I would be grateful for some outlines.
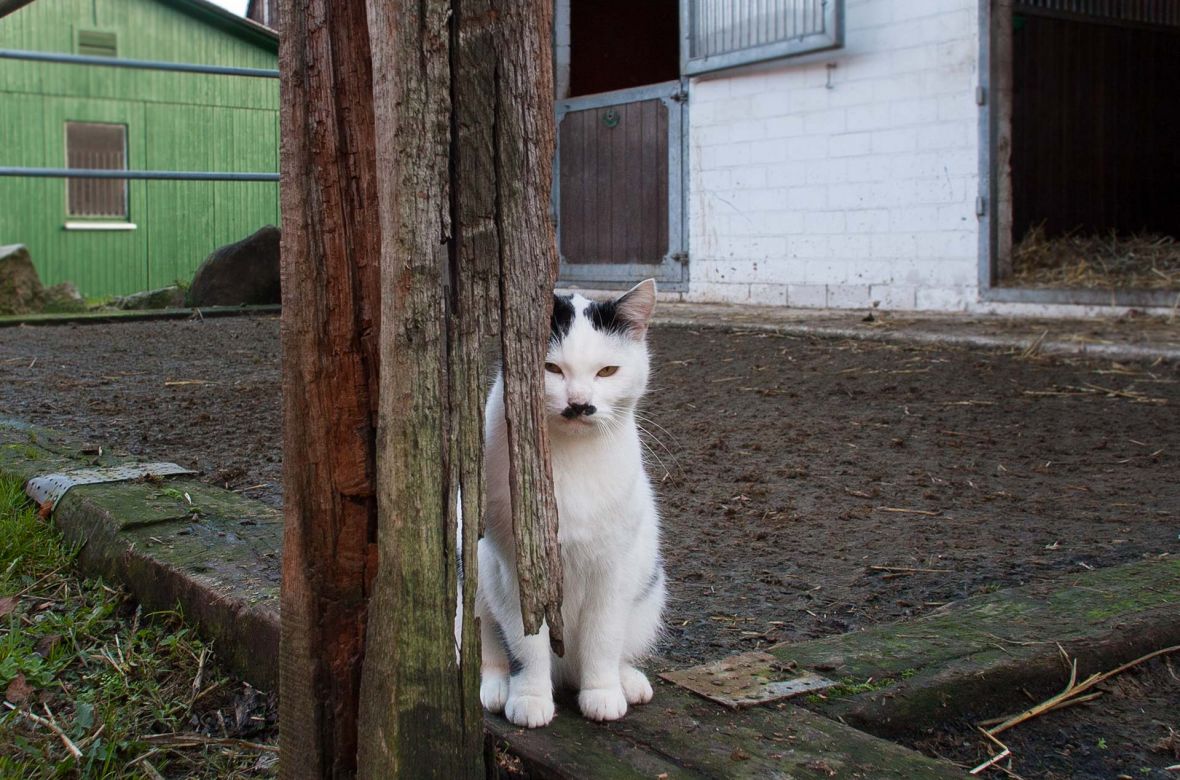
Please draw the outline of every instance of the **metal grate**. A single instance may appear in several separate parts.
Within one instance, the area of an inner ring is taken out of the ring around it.
[[[1115,21],[1133,22],[1157,26],[1180,27],[1180,0],[1017,0],[1014,11],[1056,13],[1099,18]]]
[[[26,483],[25,490],[27,495],[43,507],[48,502],[50,509],[54,508],[63,495],[74,486],[134,480],[149,477],[157,477],[177,475],[189,475],[197,473],[170,462],[152,463],[82,469],[67,472],[50,474],[32,478]]]
[[[686,73],[692,74],[760,61],[809,53],[842,46],[842,0],[682,0],[682,18],[686,36],[683,57]]]
[[[113,57],[117,56],[117,33],[92,30],[78,30],[77,53],[83,55]]]
[[[107,124],[66,122],[67,167],[73,169],[126,170],[126,126],[119,124]],[[70,216],[89,217],[127,217],[127,181],[123,179],[91,179],[69,178],[68,183],[68,212]]]
[[[825,0],[695,0],[690,3],[692,16],[691,57],[706,57],[823,33],[825,29]]]

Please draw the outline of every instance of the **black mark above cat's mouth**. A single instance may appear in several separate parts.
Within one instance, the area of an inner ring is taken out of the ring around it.
[[[571,403],[561,412],[561,416],[567,419],[575,419],[584,416],[588,417],[594,414],[598,410],[594,405],[588,404]]]

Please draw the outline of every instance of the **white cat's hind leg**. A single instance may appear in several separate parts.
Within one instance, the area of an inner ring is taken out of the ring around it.
[[[662,614],[665,598],[665,577],[662,566],[657,565],[645,587],[638,597],[628,620],[622,662],[620,668],[620,679],[628,704],[646,704],[652,700],[653,689],[646,675],[634,666],[635,662],[650,653],[659,637],[662,625]]]
[[[653,696],[653,689],[645,674],[630,664],[623,664],[620,668],[620,679],[624,695],[629,705],[645,704],[650,702]]]
[[[495,620],[480,603],[477,598],[477,615],[480,621],[481,633],[481,672],[480,699],[483,706],[492,713],[502,713],[508,696],[511,665],[502,634]]]
[[[509,678],[508,697],[504,706],[504,715],[513,724],[529,728],[535,728],[546,725],[551,722],[555,714],[549,643],[549,632],[547,624],[543,624],[538,634],[531,636],[523,636],[523,625],[516,633],[516,641],[510,645],[520,664],[520,671]]]

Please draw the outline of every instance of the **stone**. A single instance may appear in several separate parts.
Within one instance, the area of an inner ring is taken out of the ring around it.
[[[86,311],[87,307],[85,299],[73,284],[69,282],[64,282],[44,290],[42,311],[57,313]]]
[[[176,308],[184,308],[186,304],[186,290],[177,284],[167,287],[139,292],[126,296],[115,298],[110,304],[115,308],[125,310],[152,310]]]
[[[44,300],[44,289],[25,245],[17,245],[0,246],[0,315],[15,315],[33,313],[41,310]]]
[[[280,230],[273,226],[266,226],[241,241],[216,249],[198,268],[188,292],[188,304],[195,307],[212,306],[263,305],[280,303]]]

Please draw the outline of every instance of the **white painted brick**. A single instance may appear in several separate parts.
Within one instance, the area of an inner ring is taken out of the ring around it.
[[[785,306],[787,302],[787,286],[783,284],[749,284],[748,299],[749,303],[756,305],[764,305]]]
[[[969,296],[970,288],[962,287],[941,288],[937,287],[919,287],[915,294],[915,308],[920,310],[943,311],[962,311],[967,309],[969,297],[973,298],[974,294]]]
[[[890,130],[879,130],[872,133],[871,149],[874,154],[892,154],[900,152],[908,152],[916,149],[917,139],[916,129],[911,128],[903,128]]]
[[[899,127],[911,125],[921,126],[937,120],[939,106],[937,98],[923,98],[890,102],[890,116],[892,124]]]
[[[807,115],[804,121],[804,134],[809,135],[816,135],[821,134],[830,135],[845,132],[845,109],[839,109],[817,112]]]
[[[869,285],[842,285],[829,285],[826,305],[830,308],[868,308],[871,304]]]
[[[888,233],[884,234],[876,234],[871,237],[870,258],[909,258],[915,256],[916,244],[914,235],[905,233]]]
[[[847,230],[851,233],[860,234],[867,234],[883,232],[890,228],[890,212],[885,209],[861,209],[848,211],[846,219]]]
[[[845,230],[846,220],[844,211],[820,211],[811,212],[804,217],[804,229],[806,233],[821,234],[830,234],[841,233]]]
[[[822,284],[817,285],[799,284],[792,284],[787,286],[787,304],[792,307],[809,308],[823,308],[827,306],[827,286]]]
[[[828,236],[828,246],[832,257],[860,260],[869,258],[871,250],[871,240],[868,235],[844,234]],[[852,212],[849,216],[856,213]]]
[[[784,162],[787,158],[788,146],[799,141],[793,141],[789,142],[782,139],[760,141],[749,144],[749,159],[752,164],[762,164]]]
[[[865,155],[870,151],[871,141],[871,134],[867,132],[858,132],[854,133],[844,133],[833,136],[829,142],[829,156],[834,157],[841,157]]]
[[[911,285],[885,284],[870,286],[869,296],[871,304],[875,304],[885,310],[912,310],[916,308],[916,287]]]
[[[821,159],[828,157],[828,141],[826,136],[804,136],[793,139],[788,146],[787,153],[788,159],[794,161]]]
[[[860,131],[877,130],[891,127],[892,120],[890,107],[888,103],[880,102],[846,108],[846,127],[848,131]]]
[[[917,142],[919,148],[925,150],[961,148],[972,140],[966,137],[969,132],[977,131],[974,126],[962,121],[933,123],[934,119],[928,121],[932,123],[919,128]]]
[[[694,281],[687,296],[689,300],[699,302],[733,302],[738,303],[747,301],[749,296],[749,285]]]

